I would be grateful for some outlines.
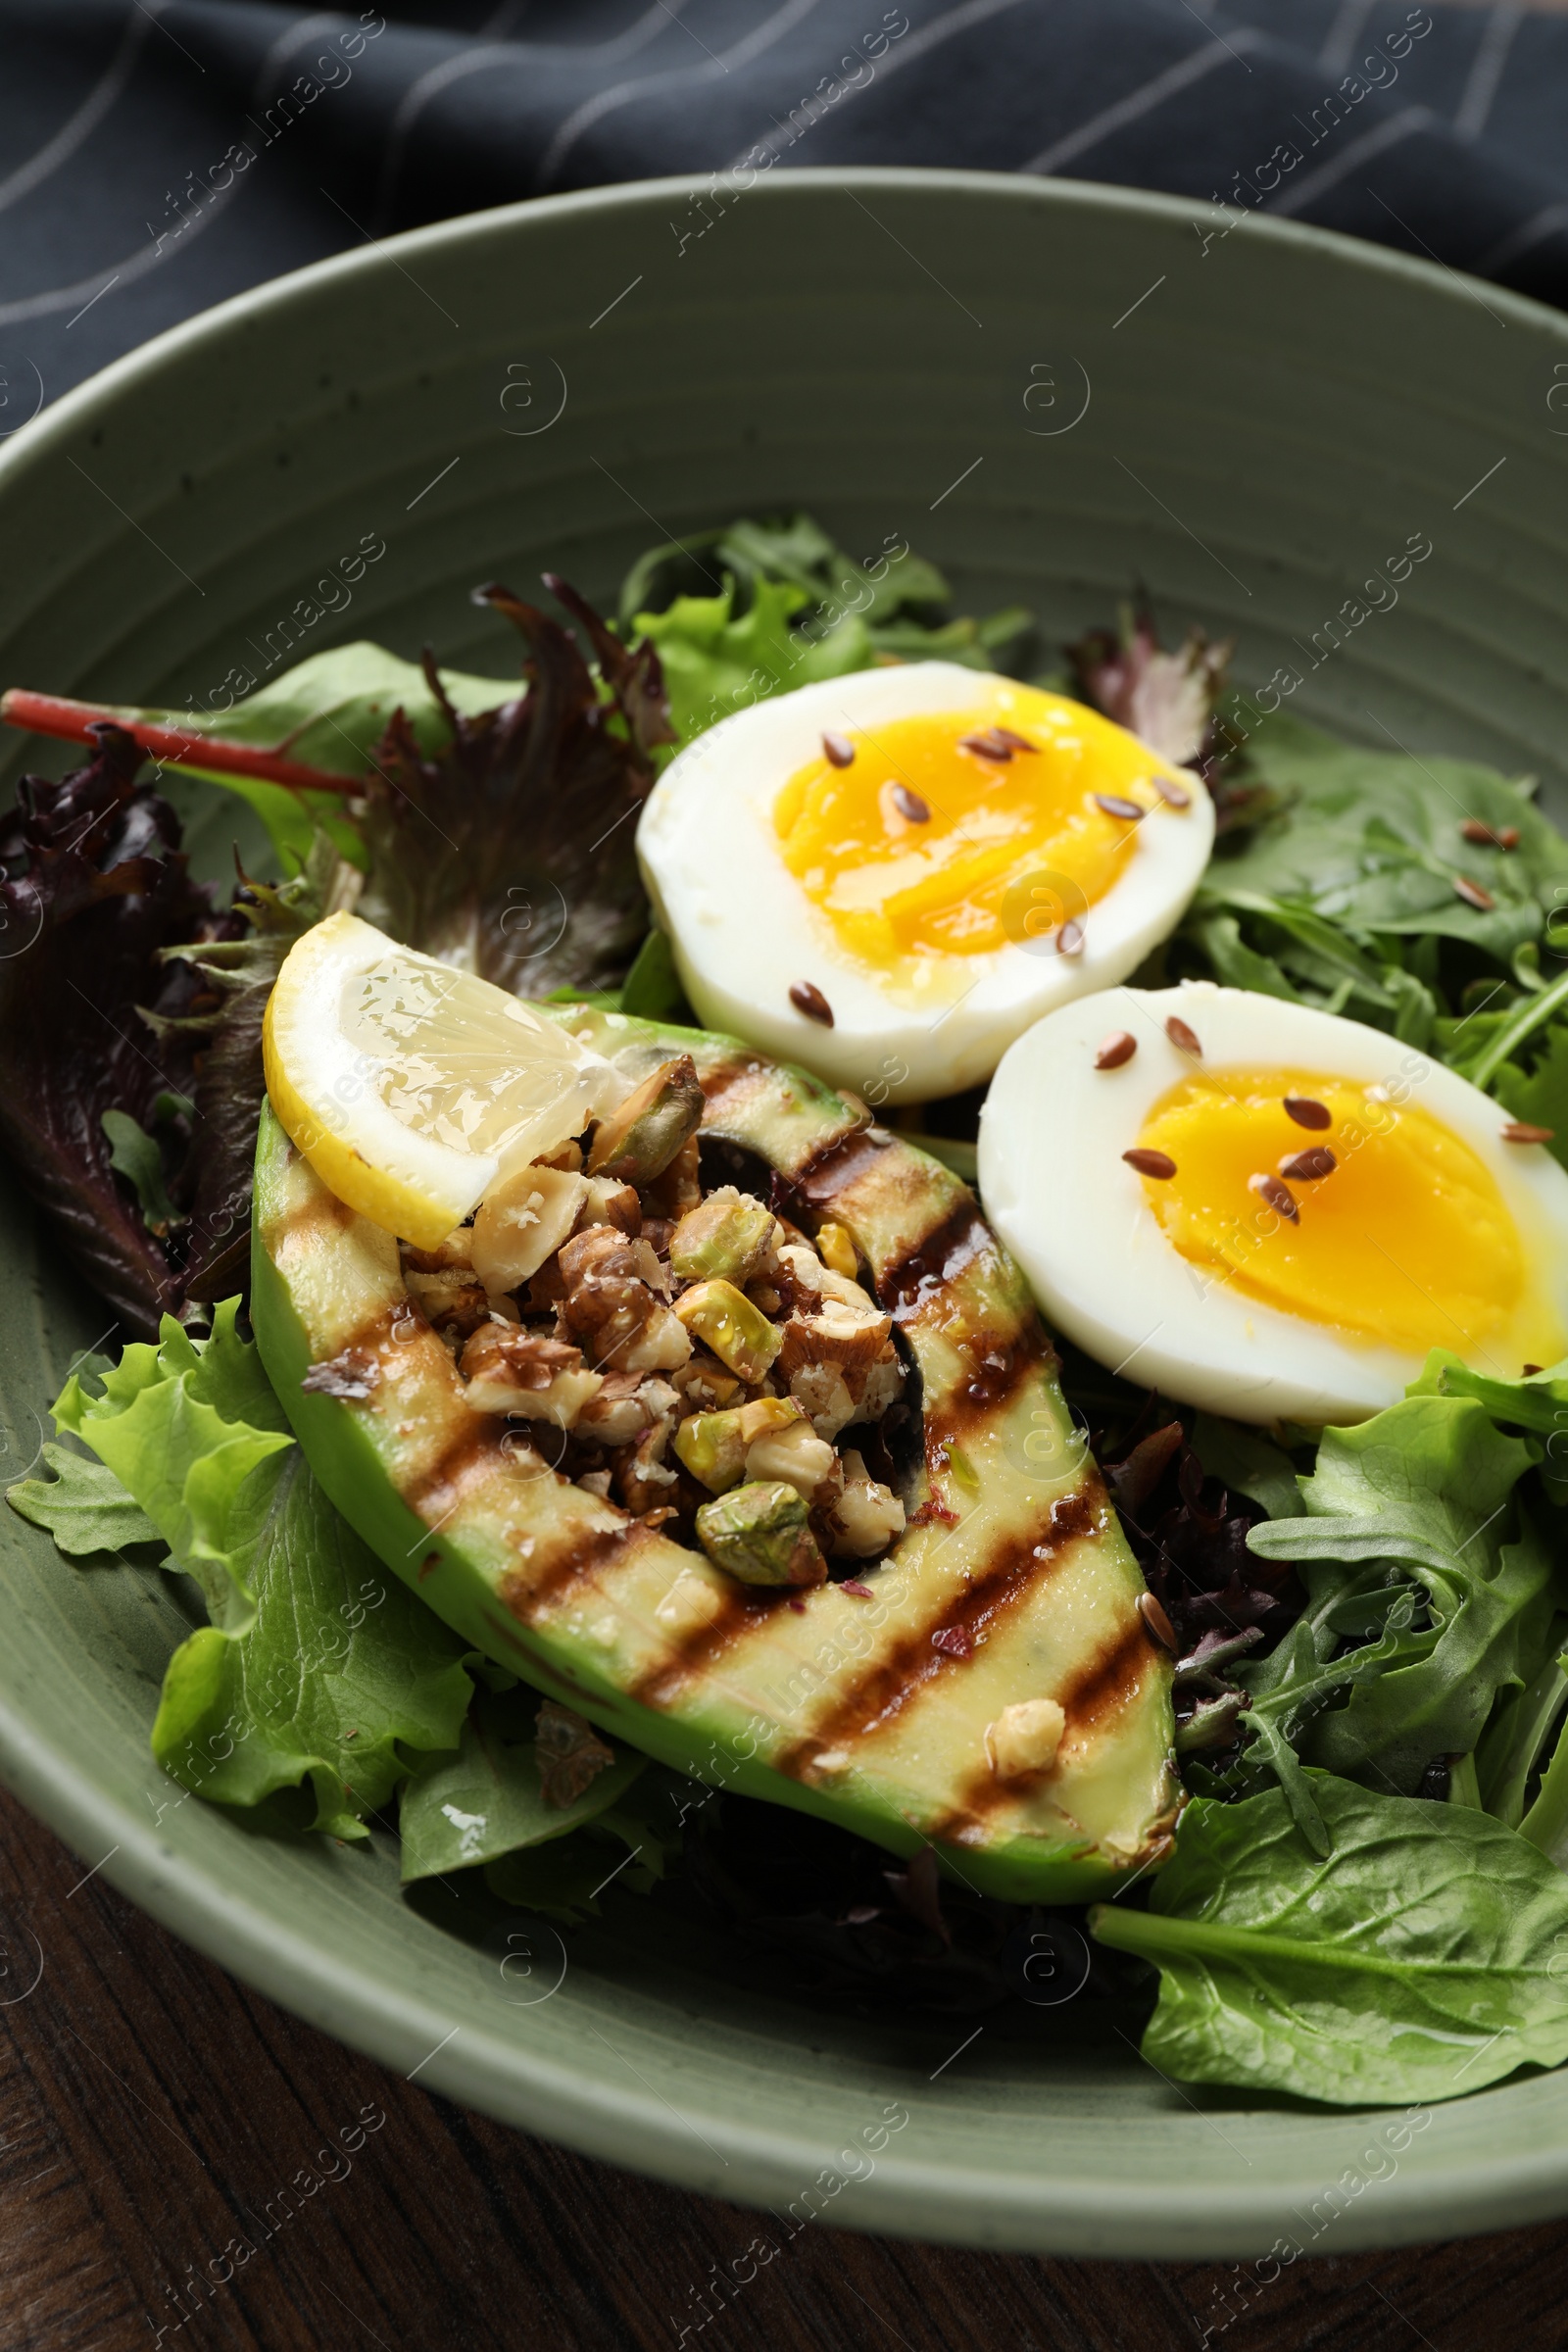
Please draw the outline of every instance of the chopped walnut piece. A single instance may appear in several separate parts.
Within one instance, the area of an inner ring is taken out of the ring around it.
[[[786,1425],[765,1430],[747,1446],[743,1476],[749,1482],[781,1482],[792,1486],[810,1504],[826,1482],[834,1480],[839,1460],[831,1444],[818,1437],[803,1414]]]
[[[856,1402],[845,1380],[834,1365],[824,1362],[801,1364],[789,1378],[789,1392],[810,1420],[817,1435],[830,1441],[857,1418]]]
[[[785,1324],[776,1367],[792,1393],[810,1415],[818,1436],[829,1439],[854,1420],[878,1420],[898,1396],[903,1373],[892,1340],[892,1317],[880,1311],[862,1287],[826,1267],[812,1268],[798,1251],[782,1250],[796,1302]]]
[[[612,1457],[612,1485],[615,1493],[629,1513],[642,1518],[659,1507],[675,1505],[679,1475],[662,1459],[668,1435],[667,1424],[654,1424],[634,1444],[616,1449]]]
[[[564,1430],[574,1427],[584,1406],[596,1396],[603,1384],[602,1376],[584,1367],[581,1351],[575,1347],[515,1326],[488,1320],[467,1339],[459,1367],[467,1382],[466,1400],[477,1412],[517,1414],[530,1419],[549,1419]]]
[[[540,1772],[541,1788],[547,1805],[566,1810],[583,1796],[596,1776],[615,1762],[614,1750],[605,1743],[582,1717],[549,1699],[541,1704],[535,1722],[535,1749]]]
[[[436,1271],[422,1271],[410,1266],[403,1277],[409,1294],[422,1309],[431,1325],[446,1336],[465,1338],[490,1317],[487,1294],[469,1269],[453,1266]]]
[[[594,1177],[587,1180],[586,1195],[578,1219],[578,1230],[585,1230],[594,1225],[610,1225],[635,1238],[642,1228],[642,1211],[637,1193],[631,1185],[607,1177]]]
[[[599,1390],[582,1410],[575,1425],[578,1435],[612,1449],[636,1443],[659,1420],[671,1417],[679,1404],[674,1391],[662,1380],[639,1373],[613,1371],[604,1376]]]
[[[828,1549],[835,1556],[870,1559],[879,1556],[905,1531],[906,1515],[904,1505],[888,1487],[872,1479],[860,1454],[851,1447],[842,1457],[843,1487],[824,1501],[822,1515]]]
[[[559,1307],[564,1328],[582,1345],[585,1355],[598,1369],[645,1372],[673,1370],[690,1358],[691,1341],[659,1293],[664,1281],[664,1271],[645,1239],[632,1240],[609,1225],[579,1233],[561,1250],[557,1260],[563,1291]]]

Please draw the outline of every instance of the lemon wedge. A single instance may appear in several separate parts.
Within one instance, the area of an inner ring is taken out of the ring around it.
[[[468,1216],[497,1178],[554,1152],[622,1099],[627,1087],[609,1062],[579,1045],[567,1030],[489,982],[405,948],[360,918],[340,911],[308,931],[286,957],[269,1002],[264,1024],[265,1070],[271,1106],[292,1141],[336,1197],[374,1223],[422,1249],[434,1249]]]

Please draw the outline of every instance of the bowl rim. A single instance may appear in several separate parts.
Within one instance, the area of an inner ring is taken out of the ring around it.
[[[95,1870],[172,1933],[306,2022],[452,2099],[597,2157],[726,2200],[760,2205],[792,2194],[822,2161],[822,2147],[789,2127],[699,2107],[707,2156],[655,2089],[619,2089],[459,2017],[389,1973],[345,1976],[310,1937],[229,1886],[91,1780],[66,1742],[0,1703],[0,1779],[84,1860],[111,1845]],[[1219,2188],[1198,2175],[1148,2188],[1063,2175],[1053,2181],[889,2151],[836,2223],[897,2235],[1029,2251],[1188,2261],[1257,2252],[1286,2228],[1301,2186],[1274,2176],[1258,2185]],[[62,395],[0,446],[0,487],[51,456],[136,387],[250,319],[285,312],[300,297],[417,259],[511,236],[515,229],[677,202],[710,189],[710,173],[652,177],[513,202],[375,239],[262,282],[167,328]],[[1568,2129],[1556,2152],[1458,2156],[1385,2180],[1370,2227],[1352,2207],[1336,2235],[1336,2251],[1497,2229],[1555,2216],[1568,2206]],[[770,203],[844,186],[1102,214],[1172,227],[1210,208],[1199,201],[1105,182],[920,167],[845,166],[790,168],[748,191]],[[1302,222],[1252,212],[1233,225],[1241,233],[1456,303],[1475,300],[1474,282],[1444,265]],[[1486,283],[1487,306],[1568,346],[1568,318],[1531,298]],[[1329,2110],[1348,2119],[1388,2111]]]

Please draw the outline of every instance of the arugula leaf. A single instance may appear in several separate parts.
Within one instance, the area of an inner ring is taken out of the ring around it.
[[[1292,1518],[1299,1512],[1300,1487],[1289,1455],[1254,1428],[1200,1410],[1194,1419],[1191,1442],[1205,1474],[1220,1480],[1226,1489],[1260,1504],[1271,1519]]]
[[[497,1860],[520,1848],[536,1846],[570,1834],[619,1801],[649,1760],[631,1749],[599,1772],[576,1802],[564,1808],[547,1802],[534,1739],[534,1722],[540,1702],[535,1692],[518,1689],[500,1694],[477,1690],[456,1754],[432,1754],[416,1765],[400,1797],[401,1875],[405,1883]]]
[[[111,1145],[110,1165],[133,1185],[148,1231],[160,1240],[165,1239],[175,1225],[186,1221],[167,1196],[162,1151],[157,1141],[127,1112],[111,1108],[100,1113],[100,1124]]]
[[[1539,1059],[1530,1070],[1509,1059],[1496,1071],[1492,1090],[1511,1118],[1547,1129],[1551,1139],[1546,1148],[1562,1166],[1568,1167],[1568,1019],[1553,1023],[1545,1036]]]
[[[1557,1599],[1552,1558],[1512,1492],[1539,1457],[1538,1446],[1500,1434],[1482,1405],[1468,1397],[1416,1394],[1356,1428],[1324,1431],[1314,1474],[1300,1489],[1307,1515],[1253,1528],[1249,1546],[1262,1558],[1295,1562],[1313,1599],[1295,1646],[1236,1673],[1259,1696],[1287,1691],[1312,1642],[1314,1666],[1332,1673],[1352,1663],[1325,1657],[1321,1642],[1337,1624],[1333,1613],[1370,1589],[1358,1570],[1392,1566],[1425,1588],[1431,1632],[1400,1634],[1390,1656],[1354,1674],[1347,1704],[1317,1716],[1302,1745],[1309,1760],[1384,1788],[1413,1790],[1431,1757],[1473,1750],[1498,1690],[1536,1674]]]
[[[951,595],[949,584],[936,566],[911,554],[904,541],[859,565],[838,548],[810,516],[801,514],[760,524],[749,518],[648,551],[629,570],[620,590],[619,612],[622,632],[630,632],[644,612],[662,613],[678,599],[717,599],[731,581],[737,614],[749,612],[762,585],[783,585],[799,591],[801,603],[814,605],[806,621],[816,635],[828,633],[846,609],[880,630],[901,621],[915,625],[938,623]]]
[[[346,1838],[365,1837],[364,1817],[381,1805],[410,1768],[400,1751],[456,1748],[472,1690],[460,1640],[379,1564],[316,1485],[252,1346],[235,1333],[236,1299],[218,1308],[211,1340],[195,1341],[170,1318],[158,1347],[132,1346],[93,1396],[74,1375],[54,1407],[56,1420],[92,1447],[201,1588],[214,1623],[193,1633],[171,1657],[152,1736],[153,1754],[175,1781],[214,1801],[247,1808],[304,1781],[311,1785],[315,1827]]]
[[[47,1479],[27,1479],[7,1489],[7,1502],[25,1520],[48,1531],[66,1557],[76,1558],[119,1552],[132,1546],[159,1542],[159,1531],[106,1465],[50,1441],[42,1446],[42,1459],[53,1475]]]
[[[1222,2082],[1349,2105],[1451,2099],[1505,2078],[1527,2063],[1551,2068],[1568,2056],[1568,1992],[1558,1957],[1568,1939],[1568,1881],[1528,1840],[1481,1812],[1372,1792],[1323,1772],[1306,1775],[1334,1843],[1329,1863],[1308,1847],[1275,1789],[1231,1805],[1200,1798],[1183,1815],[1173,1858],[1153,1882],[1148,1911],[1099,1904],[1088,1917],[1099,1940],[1155,1962],[1161,1970],[1159,1999],[1142,2052],[1158,2071],[1182,2081]]]

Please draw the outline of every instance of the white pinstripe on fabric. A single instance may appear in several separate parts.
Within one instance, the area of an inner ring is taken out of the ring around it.
[[[1226,48],[1205,42],[1169,68],[1045,149],[1017,169],[1029,174],[1048,174],[1092,149],[1110,134],[1153,111],[1167,99],[1233,60]],[[1231,48],[1238,53],[1256,49],[1263,44],[1263,36],[1254,29],[1240,30]]]
[[[601,65],[632,56],[658,36],[672,21],[664,0],[656,0],[625,31],[603,43],[579,45],[503,41],[473,45],[428,69],[409,86],[388,126],[375,213],[383,221],[389,213],[410,131],[426,105],[460,80],[495,66],[517,66],[532,63],[541,55],[592,59]]]
[[[863,84],[846,85],[840,104],[848,102],[936,47],[1009,9],[1025,4],[1025,0],[960,0],[960,4],[888,50],[882,59],[875,61],[875,75]],[[776,129],[738,150],[727,169],[734,170],[761,152],[775,157],[793,142],[786,132]]]
[[[0,182],[0,212],[37,188],[74,155],[110,111],[127,84],[138,55],[155,21],[156,1],[154,15],[131,10],[116,56],[74,112],[44,145]]]
[[[1348,143],[1346,148],[1300,181],[1282,187],[1277,200],[1271,200],[1262,208],[1277,217],[1293,218],[1337,184],[1353,169],[1398,144],[1417,131],[1433,124],[1436,119],[1428,108],[1413,104]]]
[[[1494,7],[1481,36],[1453,124],[1455,136],[1470,143],[1483,133],[1525,11],[1514,4]]]
[[[583,103],[559,126],[541,164],[536,184],[541,191],[547,189],[573,145],[594,123],[649,89],[686,82],[701,82],[750,63],[813,12],[821,0],[784,0],[784,5],[744,39],[704,67],[669,71],[616,86]]]

